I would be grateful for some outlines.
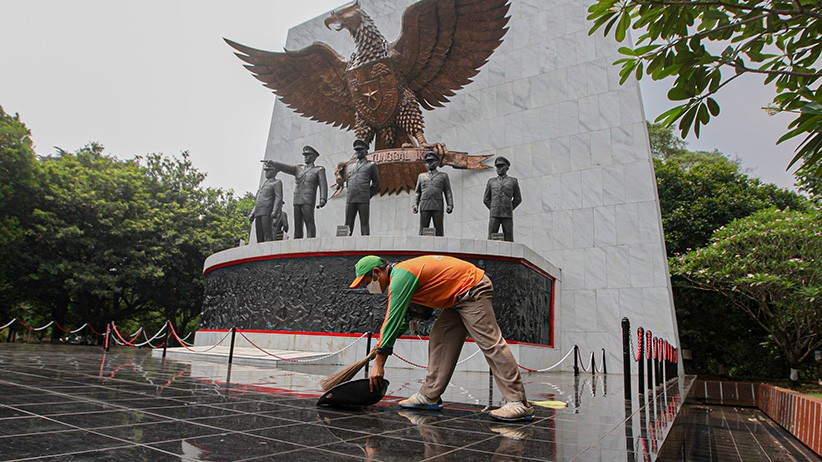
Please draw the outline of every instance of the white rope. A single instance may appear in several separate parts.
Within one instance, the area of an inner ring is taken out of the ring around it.
[[[143,330],[143,329],[142,325],[139,329],[127,337],[134,338]]]
[[[209,348],[201,351],[193,350],[191,350],[197,353],[202,353],[210,351],[217,347],[219,345],[228,338],[229,334],[230,335],[231,331],[229,330],[223,338],[215,344],[213,345]],[[178,336],[177,338],[179,340],[180,340]]]
[[[39,328],[33,328],[30,330],[37,331],[41,331],[49,327],[53,324],[54,324],[54,321],[52,321],[47,324]]]
[[[348,345],[341,349],[335,352],[329,354],[325,356],[311,359],[307,359],[303,360],[295,359],[288,361],[291,362],[301,363],[306,362],[314,362],[328,358],[341,353],[346,350],[350,348],[364,338],[368,334],[364,332],[364,334]]]
[[[468,357],[458,362],[457,365],[459,365],[465,362],[466,362],[479,353],[481,351],[478,347],[478,350]]]
[[[88,324],[87,322],[80,327],[74,330],[68,332],[73,334],[78,332],[85,328]],[[3,329],[1,328],[0,328],[1,331]]]
[[[133,345],[136,347],[141,347],[146,345],[147,344],[154,348],[154,347],[150,342],[154,340],[160,336],[162,334],[163,334],[167,326],[168,325],[164,323],[160,330],[150,339],[147,339],[146,335],[144,329],[142,333],[144,338],[146,338],[147,340],[145,342],[138,344]]]
[[[557,367],[563,362],[567,359],[574,350],[570,349],[568,353],[561,359],[556,363],[553,365],[543,369],[539,369],[535,372],[544,372],[548,371]]]
[[[605,351],[606,350],[602,349],[602,353],[603,353],[600,367],[596,369],[597,374],[598,373],[602,373],[604,371],[605,367]],[[592,354],[593,356],[593,351]]]
[[[122,346],[126,345],[118,340],[116,335],[113,335],[109,337],[113,340],[114,340],[115,343],[121,346]]]
[[[579,364],[582,369],[584,372],[588,372],[588,368],[583,364],[583,359],[580,353],[579,354],[579,350],[577,350],[577,359],[579,360]]]
[[[1,327],[0,326],[0,331],[1,331],[13,324],[13,323],[17,321],[17,319],[15,318],[13,319],[5,325]]]
[[[184,341],[189,337],[192,335],[193,331],[191,331],[191,332],[181,339],[180,340]]]

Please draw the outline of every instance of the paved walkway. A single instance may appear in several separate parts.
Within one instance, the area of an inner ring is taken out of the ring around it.
[[[822,460],[809,449],[759,410],[754,408],[738,408],[726,406],[712,406],[692,404],[686,404],[681,411],[680,417],[685,425],[681,428],[679,421],[672,431],[659,460],[676,460],[721,462],[796,461],[811,461],[816,462]]]

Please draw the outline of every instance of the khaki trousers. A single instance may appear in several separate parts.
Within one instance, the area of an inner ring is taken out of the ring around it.
[[[492,306],[493,286],[489,278],[485,275],[482,280],[465,294],[452,308],[444,309],[432,328],[429,339],[428,372],[423,387],[419,390],[424,396],[435,400],[443,394],[451,379],[467,334],[471,336],[484,355],[497,385],[506,401],[522,401],[526,399],[524,386],[515,360],[502,334],[495,317]]]

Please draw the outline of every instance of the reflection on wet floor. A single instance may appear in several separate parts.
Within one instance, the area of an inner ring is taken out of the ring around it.
[[[537,408],[534,421],[527,424],[500,424],[487,416],[487,407],[500,405],[501,396],[487,373],[456,373],[446,395],[444,412],[412,412],[400,409],[395,402],[418,391],[425,370],[388,368],[385,375],[392,382],[386,398],[378,405],[362,409],[316,408],[320,380],[338,367],[297,365],[278,367],[232,366],[193,360],[185,362],[151,357],[148,350],[114,350],[108,353],[92,347],[0,344],[0,460],[129,460],[133,458],[157,460],[434,460],[438,461],[527,460],[654,460],[682,402],[686,381],[671,382],[647,403],[637,399],[626,409],[621,376],[562,373],[523,374],[530,401],[560,400],[569,405],[562,409]]]

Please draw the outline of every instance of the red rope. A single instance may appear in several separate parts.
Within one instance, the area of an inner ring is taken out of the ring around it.
[[[642,358],[643,350],[643,344],[644,330],[641,326],[637,330],[637,335],[638,343],[637,348],[636,357],[635,361],[639,362]]]
[[[531,372],[534,373],[539,371],[537,369],[533,369],[523,366],[518,363],[517,362],[517,366],[524,370],[528,372]]]
[[[123,338],[117,329],[114,323],[112,321],[111,323],[111,327],[115,334],[125,345],[134,347],[133,346],[135,345],[133,343],[128,341]]]
[[[21,320],[18,319],[18,323],[20,324],[25,328],[31,331],[35,331],[33,330],[35,329],[27,325]]]
[[[180,344],[181,345],[185,348],[190,351],[195,351],[187,346],[179,337],[176,332],[172,323],[168,321],[168,324],[174,336]]]
[[[428,366],[420,365],[412,362],[403,358],[395,353],[394,352],[394,356],[395,356],[402,361],[413,366],[424,369],[428,369]]]
[[[56,327],[62,331],[63,333],[67,333],[70,331],[66,329],[64,329],[57,321],[53,322],[55,323]]]
[[[88,324],[88,326],[92,333],[93,333],[98,336],[103,336],[103,334],[98,332],[93,328],[91,324]]]
[[[253,346],[262,352],[277,359],[289,362],[299,362],[298,360],[286,358],[281,357],[274,354],[266,351],[257,345],[243,334],[242,332],[238,331],[237,331],[243,338]]]
[[[137,338],[143,330],[143,327],[141,326],[131,339],[130,342],[133,343]]]

